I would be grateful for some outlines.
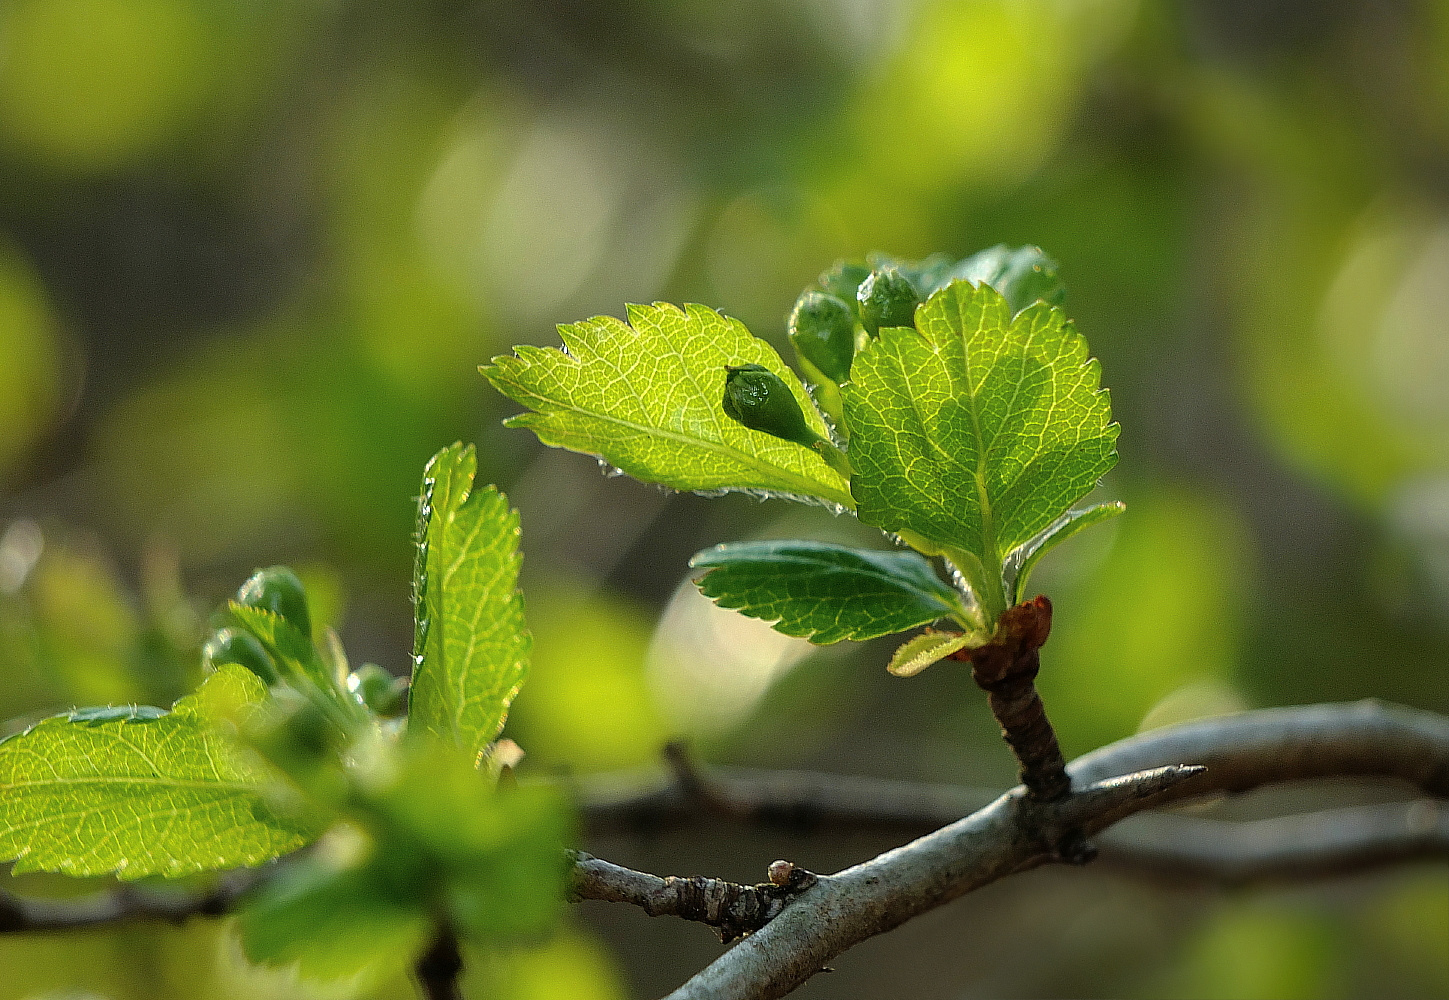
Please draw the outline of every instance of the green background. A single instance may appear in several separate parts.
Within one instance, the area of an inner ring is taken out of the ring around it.
[[[193,685],[206,619],[254,566],[292,562],[353,656],[403,670],[409,646],[412,502],[423,461],[455,438],[478,443],[481,480],[499,483],[521,510],[535,667],[508,727],[537,774],[645,765],[670,736],[688,736],[707,760],[1003,786],[1013,774],[978,691],[946,665],[906,681],[886,675],[890,641],[816,652],[678,589],[694,551],[725,540],[794,536],[877,545],[878,534],[818,509],[662,493],[498,426],[512,408],[474,368],[513,343],[557,344],[553,325],[655,299],[712,304],[783,347],[784,318],[798,290],[840,255],[966,253],[998,242],[1039,243],[1062,264],[1070,312],[1100,358],[1122,431],[1120,464],[1098,493],[1129,512],[1053,552],[1032,581],[1058,608],[1040,685],[1069,755],[1162,722],[1246,707],[1373,697],[1449,711],[1449,3],[1438,0],[1131,2],[1127,0],[427,0],[421,3],[300,0],[9,0],[0,7],[0,715],[12,729],[72,704],[167,703]],[[1105,871],[1045,871],[999,884],[846,955],[809,996],[1437,997],[1449,993],[1449,874],[1437,863],[1306,886],[1234,890],[1150,883]],[[0,941],[0,997],[406,997],[402,977],[314,987],[244,967],[230,933],[202,924]],[[707,930],[590,903],[558,937],[472,961],[476,995],[579,998],[659,995],[718,952]],[[722,829],[593,843],[598,854],[658,871],[760,879],[775,856],[829,871],[892,845],[844,830],[782,835]],[[1362,800],[1363,788],[1338,786],[1249,798],[1239,816]],[[66,891],[28,876],[25,891]]]

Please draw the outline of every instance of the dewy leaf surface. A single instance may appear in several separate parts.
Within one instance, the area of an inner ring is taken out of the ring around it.
[[[264,776],[251,767],[216,723],[266,695],[263,683],[243,667],[227,664],[209,678],[198,692],[177,702],[170,712],[147,709],[112,711],[87,710],[47,719],[0,744],[0,858],[15,859],[14,871],[57,871],[79,876],[113,873],[127,879],[156,874],[171,876],[258,864],[301,847],[318,831],[296,818],[274,813],[264,794]]]
[[[425,470],[419,509],[419,555],[415,573],[415,646],[409,722],[471,752],[481,751],[501,730],[509,706],[525,679],[531,644],[517,583],[521,562],[518,515],[494,486],[473,490],[477,456],[473,447],[456,444],[436,454]]]
[[[803,541],[768,541],[724,544],[695,555],[690,566],[709,570],[698,583],[702,592],[723,607],[775,623],[775,630],[825,645],[847,639],[862,640],[899,632],[949,616],[963,622],[968,617],[959,593],[938,578],[928,561],[913,553],[856,549],[832,544]]]
[[[547,445],[593,454],[638,479],[680,490],[748,490],[813,498],[853,507],[848,483],[812,449],[743,427],[725,415],[721,405],[726,365],[760,364],[779,376],[797,398],[810,429],[826,437],[825,424],[803,386],[768,343],[753,336],[739,321],[698,305],[657,304],[628,306],[629,324],[606,315],[559,327],[565,350],[524,346],[481,369],[499,391],[533,410],[509,419],[508,426],[529,428]]]
[[[1117,426],[1111,422],[1110,402],[1086,343],[1061,311],[1038,301],[1013,318],[1007,300],[988,286],[956,281],[932,295],[916,312],[916,329],[888,328],[856,358],[852,384],[845,391],[846,418],[851,430],[852,485],[861,521],[892,531],[906,530],[931,541],[973,553],[990,573],[999,573],[1002,555],[1040,532],[1091,489],[1115,463]]]

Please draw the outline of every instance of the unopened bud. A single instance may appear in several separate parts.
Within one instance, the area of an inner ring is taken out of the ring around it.
[[[837,385],[848,381],[855,348],[855,317],[847,302],[834,295],[818,291],[806,291],[797,300],[789,320],[789,336],[800,357]]]
[[[872,337],[883,327],[914,327],[914,313],[919,300],[915,287],[898,269],[891,267],[873,271],[858,288],[857,293],[861,324]]]
[[[777,886],[784,886],[788,884],[795,870],[795,865],[791,862],[784,860],[776,860],[769,865],[767,872],[770,883]]]
[[[309,639],[312,635],[310,615],[304,588],[296,573],[287,566],[275,566],[258,570],[237,590],[236,601],[241,605],[254,607],[274,613],[283,619]]]
[[[740,366],[727,366],[723,403],[725,414],[746,427],[812,448],[820,437],[807,426],[799,402],[781,378],[760,364],[749,364]]]
[[[396,677],[376,664],[366,663],[347,677],[347,688],[359,701],[377,715],[387,717],[401,715],[405,707],[406,679]]]
[[[250,670],[269,685],[277,683],[278,677],[275,664],[260,642],[251,634],[231,628],[224,628],[217,631],[203,647],[203,666],[208,670],[214,670],[225,664],[238,664]]]

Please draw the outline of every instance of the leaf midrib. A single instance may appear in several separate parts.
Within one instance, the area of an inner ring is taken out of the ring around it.
[[[964,385],[973,434],[977,444],[977,461],[974,476],[981,516],[981,536],[983,561],[986,572],[999,575],[1000,558],[997,546],[993,511],[987,484],[987,446],[981,427],[977,393],[972,388],[970,370],[971,361],[970,332],[967,321],[958,299],[958,317],[961,329],[960,339],[963,356],[963,373]],[[984,321],[984,306],[978,306],[977,310],[981,313]]]
[[[90,776],[90,777],[38,779],[0,784],[0,793],[31,788],[128,785],[143,785],[181,790],[202,790],[255,795],[259,790],[255,784],[236,782],[210,781],[199,779],[174,779],[162,777],[128,776]]]
[[[956,611],[941,598],[945,590],[945,585],[941,584],[941,591],[924,589],[912,582],[903,580],[899,577],[877,568],[859,569],[820,559],[801,556],[782,556],[759,561],[766,564],[782,564],[809,566],[832,572],[855,576],[862,576],[886,583],[896,585],[894,589],[907,590],[930,598]],[[722,563],[708,569],[725,569],[731,567],[730,563]],[[741,565],[742,560],[733,565]]]

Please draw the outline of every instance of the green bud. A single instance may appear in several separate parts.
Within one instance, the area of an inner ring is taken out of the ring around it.
[[[801,294],[789,319],[789,337],[801,358],[813,365],[819,372],[837,384],[848,381],[855,348],[855,319],[849,305],[837,296],[814,290]]]
[[[757,363],[739,366],[727,366],[723,404],[726,414],[746,427],[812,448],[820,437],[809,429],[798,401],[780,377]]]
[[[249,633],[231,628],[223,628],[216,632],[203,647],[203,665],[208,670],[214,670],[225,664],[238,664],[250,670],[269,685],[277,684],[278,677],[275,665],[261,643]]]
[[[310,615],[304,588],[299,578],[288,566],[274,566],[258,570],[238,590],[236,600],[240,604],[273,612],[285,620],[309,639],[312,635]]]
[[[404,709],[406,692],[408,686],[406,678],[395,677],[377,664],[366,663],[347,677],[347,688],[359,701],[377,715],[387,717],[401,715]]]
[[[872,336],[876,336],[881,327],[913,327],[915,310],[919,300],[914,285],[894,267],[874,270],[858,288],[857,295],[862,326]]]
[[[818,281],[819,286],[827,293],[835,296],[845,301],[854,313],[857,300],[856,295],[858,287],[870,274],[871,268],[863,265],[839,261],[820,275]]]

